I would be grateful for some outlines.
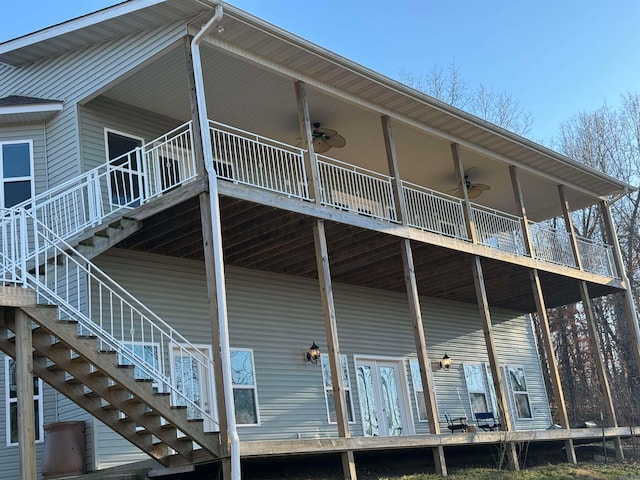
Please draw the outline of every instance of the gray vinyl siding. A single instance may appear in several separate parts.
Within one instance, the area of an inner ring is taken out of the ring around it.
[[[11,95],[22,95],[64,101],[64,109],[47,123],[48,175],[51,187],[78,174],[81,170],[78,141],[78,115],[77,104],[90,95],[115,81],[153,56],[173,44],[185,34],[184,22],[176,22],[171,24],[151,29],[75,51],[17,67],[1,66],[0,71],[0,97]]]
[[[176,120],[168,119],[153,113],[141,110],[105,97],[100,97],[80,107],[83,170],[87,171],[104,163],[106,159],[105,128],[144,139],[145,143],[150,141],[168,132],[182,123]]]
[[[6,398],[5,359],[6,355],[0,351],[0,398],[2,398],[2,412],[0,415],[0,465],[2,465],[2,470],[0,476],[3,480],[17,480],[20,478],[19,471],[19,449],[18,445],[10,446],[7,445],[7,431]],[[43,381],[43,424],[46,424],[57,421],[56,412],[56,404],[55,391],[45,383]],[[38,479],[40,476],[40,472],[45,446],[43,441],[36,443],[36,459],[38,471]]]
[[[45,124],[26,124],[24,125],[0,126],[0,142],[9,141],[31,140],[33,145],[33,156],[34,170],[33,172],[35,184],[35,193],[37,194],[47,189],[46,160]]]
[[[320,365],[311,365],[302,359],[311,342],[315,341],[323,352],[327,351],[318,285],[314,281],[230,267],[227,272],[227,285],[231,348],[251,348],[254,353],[260,416],[260,426],[239,426],[241,440],[306,438],[337,435],[336,425],[328,425]],[[133,294],[192,341],[201,344],[211,341],[203,264],[198,262],[116,250],[97,258],[96,263]],[[403,359],[406,368],[409,359],[416,356],[406,297],[402,294],[334,284],[334,291],[341,354],[347,354],[356,422],[351,427],[354,435],[362,435],[362,423],[359,408],[354,356],[361,357],[372,355],[378,358]],[[471,416],[462,366],[464,362],[487,362],[487,356],[477,306],[422,298],[421,302],[430,359],[436,362],[446,351],[453,358],[453,365],[449,371],[434,371],[434,378],[441,425],[446,433],[443,411],[462,411]],[[492,311],[495,335],[501,365],[513,364],[525,367],[534,419],[517,423],[517,429],[546,428],[549,424],[549,410],[529,319],[503,311]],[[418,422],[412,385],[407,371],[406,393],[411,405],[411,415],[416,433],[427,433],[427,422]],[[117,449],[112,443],[106,448],[100,443],[101,459]]]

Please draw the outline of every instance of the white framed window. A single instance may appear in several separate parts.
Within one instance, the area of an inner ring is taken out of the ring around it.
[[[18,141],[10,141],[0,142],[0,206],[4,208],[9,208],[33,197],[34,193],[33,170],[33,144],[32,140],[20,140]]]
[[[515,412],[518,419],[531,419],[533,418],[527,386],[525,372],[523,367],[508,365],[506,368],[508,375],[510,388],[515,408]]]
[[[249,349],[236,349],[232,348],[230,352],[231,359],[232,381],[236,421],[237,425],[259,425],[259,409],[253,351]]]
[[[427,422],[428,420],[427,412],[421,375],[418,361],[414,359],[409,360],[409,361],[414,393],[418,416],[418,420],[421,422]]]
[[[164,371],[160,346],[158,343],[146,342],[124,342],[124,344],[130,351],[134,358],[139,359],[157,371]],[[134,378],[139,379],[152,379],[151,375],[142,367],[136,365],[134,368]],[[135,365],[135,362],[125,356],[121,353],[119,356],[119,364],[124,365]]]
[[[497,414],[492,403],[493,397],[492,392],[489,386],[488,369],[482,364],[465,363],[464,366],[465,381],[467,386],[467,390],[470,402],[472,415],[483,412],[493,412],[496,416]]]
[[[328,354],[321,354],[321,362],[323,378],[323,383],[327,413],[328,422],[331,424],[336,424],[337,420],[331,375],[329,359]],[[353,412],[350,378],[348,368],[347,355],[340,355],[340,359],[342,374],[343,385],[345,393],[345,399],[347,407],[348,420],[351,424],[355,423]]]
[[[18,409],[16,368],[17,364],[13,358],[5,356],[5,381],[6,403],[6,442],[7,446],[11,446],[18,445]],[[42,400],[43,390],[43,382],[39,377],[33,376],[34,387],[34,398],[33,396],[35,415],[35,438],[37,443],[43,442],[44,438],[43,404]]]

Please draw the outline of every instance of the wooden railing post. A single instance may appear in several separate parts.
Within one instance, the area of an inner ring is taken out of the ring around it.
[[[518,168],[512,165],[509,168],[510,176],[515,200],[519,215],[521,218],[522,230],[525,252],[529,257],[535,258],[535,252],[533,246],[529,229],[529,225],[521,187]]]
[[[459,144],[455,143],[451,143],[451,148],[456,178],[459,188],[463,195],[463,201],[464,209],[463,209],[468,236],[474,244],[478,244],[477,231],[469,198],[466,183],[464,167],[462,161]]]
[[[569,205],[565,193],[564,185],[558,185],[558,189],[566,230],[570,236],[570,240],[573,253],[577,268],[583,270],[582,261],[578,246],[576,234],[570,214]]]
[[[316,155],[314,151],[312,129],[306,93],[306,87],[304,82],[298,80],[294,84],[297,105],[300,130],[303,145],[306,150],[304,154],[304,162],[307,173],[307,178],[309,197],[315,201],[315,203],[320,204],[322,192],[319,169]]]

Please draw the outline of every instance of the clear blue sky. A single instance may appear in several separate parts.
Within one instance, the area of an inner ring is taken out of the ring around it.
[[[445,67],[454,60],[466,80],[472,86],[480,83],[509,92],[533,115],[534,121],[530,136],[535,140],[547,140],[557,134],[560,123],[578,112],[595,108],[606,102],[615,106],[624,92],[640,93],[640,0],[398,0],[387,2],[376,0],[328,0],[305,2],[298,0],[231,0],[230,3],[272,23],[397,80],[402,69],[418,75],[432,69],[435,64]],[[4,41],[120,2],[115,0],[0,0],[0,41]]]

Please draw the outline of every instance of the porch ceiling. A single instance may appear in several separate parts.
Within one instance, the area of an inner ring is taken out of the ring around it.
[[[317,278],[312,228],[313,219],[304,215],[222,196],[220,204],[222,219],[224,253],[226,265],[310,278]],[[331,274],[334,282],[400,292],[406,291],[398,238],[385,234],[334,222],[325,222]],[[157,254],[203,260],[199,205],[194,198],[145,220],[144,227],[118,246]],[[471,269],[471,256],[461,252],[416,242],[412,242],[418,288],[421,295],[473,304],[477,302]],[[523,267],[485,258],[482,262],[490,306],[526,312],[535,310],[528,270]],[[580,300],[577,280],[541,271],[540,275],[548,307],[573,303]],[[605,286],[590,284],[590,291],[594,297],[615,291]]]

